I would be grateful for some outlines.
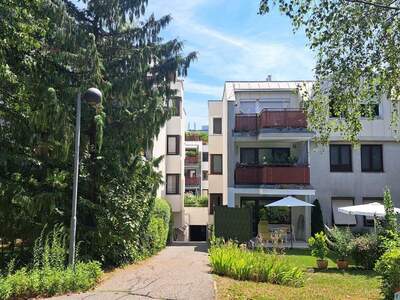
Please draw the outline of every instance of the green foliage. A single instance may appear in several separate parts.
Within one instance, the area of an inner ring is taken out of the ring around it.
[[[314,237],[310,237],[308,240],[308,243],[311,249],[311,255],[322,260],[326,257],[328,253],[327,238],[323,231],[315,234]]]
[[[82,1],[85,5],[77,5],[77,1],[23,0],[9,0],[0,2],[0,120],[0,236],[4,242],[14,244],[17,238],[29,244],[39,236],[44,224],[69,224],[71,212],[71,197],[76,95],[94,85],[103,92],[103,102],[95,109],[83,101],[82,109],[77,239],[82,241],[81,252],[83,257],[100,261],[105,265],[118,265],[131,262],[140,257],[140,244],[150,221],[150,216],[161,177],[155,169],[160,159],[144,160],[143,153],[153,145],[153,140],[172,113],[165,100],[175,97],[176,76],[186,76],[189,65],[196,57],[195,53],[183,54],[183,43],[177,39],[163,40],[160,35],[172,19],[169,15],[157,19],[146,10],[148,0]]]
[[[368,270],[372,270],[374,267],[376,262],[380,256],[379,246],[378,239],[376,234],[364,234],[354,238],[352,242],[352,257],[356,265],[361,266]]]
[[[393,202],[391,196],[390,190],[386,188],[384,192],[384,198],[385,216],[382,220],[378,220],[377,230],[378,234],[378,241],[380,248],[380,254],[382,254],[388,250],[392,249],[396,247],[400,247],[400,237],[398,225],[397,221],[397,217],[394,211],[394,207]]]
[[[199,195],[195,195],[188,193],[184,195],[184,206],[187,207],[208,207],[208,198],[207,196]]]
[[[162,199],[156,199],[154,208],[150,216],[150,221],[146,233],[143,238],[141,242],[141,251],[144,256],[148,255],[152,255],[162,250],[166,246],[170,232],[170,221],[172,217],[171,207],[166,200]]]
[[[337,255],[340,260],[345,260],[349,258],[353,250],[352,248],[353,246],[352,241],[354,237],[349,228],[346,228],[342,229],[335,226],[335,227],[329,230],[328,231],[328,244]]]
[[[315,234],[320,232],[324,232],[324,225],[322,213],[320,204],[318,199],[315,199],[313,203],[314,207],[312,207],[311,216],[311,235],[314,236]]]
[[[186,139],[193,140],[201,140],[202,142],[207,144],[208,142],[208,133],[206,132],[197,132],[189,131],[185,133],[185,135]]]
[[[30,268],[24,267],[14,272],[14,264],[13,260],[9,265],[7,274],[0,277],[0,299],[29,298],[41,296],[42,297],[71,292],[85,291],[95,286],[102,276],[101,264],[97,262],[83,262],[79,261],[76,263],[75,270],[71,267],[65,267],[67,257],[66,244],[66,236],[64,229],[61,225],[57,225],[49,233],[45,235],[43,230],[40,236],[35,242],[33,253],[33,262]]]
[[[336,1],[284,0],[260,0],[260,13],[264,14],[270,12],[272,6],[277,5],[280,11],[291,19],[295,31],[299,30],[304,31],[309,41],[309,46],[315,53],[316,60],[315,73],[316,82],[313,92],[303,93],[304,103],[310,129],[316,132],[321,142],[328,142],[330,135],[334,132],[340,131],[346,139],[356,142],[362,127],[360,118],[365,112],[365,107],[372,106],[379,103],[385,98],[392,102],[392,127],[398,135],[400,119],[399,115],[400,83],[398,79],[400,75],[399,65],[400,61],[400,55],[398,49],[400,45],[400,34],[399,30],[400,18],[399,12],[400,8],[398,1],[384,0],[378,2],[372,1]],[[341,119],[330,120],[330,112]],[[373,119],[372,108],[366,116]]]
[[[300,287],[304,284],[304,274],[301,269],[291,264],[282,256],[267,254],[263,252],[242,249],[237,245],[232,243],[228,243],[224,245],[211,247],[209,251],[210,262],[213,273],[226,276],[240,280],[248,280]]]
[[[393,248],[381,256],[381,257],[377,262],[375,268],[376,272],[381,276],[381,291],[383,295],[385,300],[392,300],[395,292],[399,290],[400,286],[400,248]]]
[[[187,149],[186,152],[186,156],[189,157],[197,157],[199,154],[197,150],[195,149]]]

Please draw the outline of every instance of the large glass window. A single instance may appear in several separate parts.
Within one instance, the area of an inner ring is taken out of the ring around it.
[[[352,172],[352,150],[351,145],[330,145],[330,168],[331,172]]]
[[[180,138],[180,136],[176,135],[168,135],[167,138],[167,154],[170,155],[177,155],[179,154],[180,142],[179,144]]]
[[[222,134],[222,118],[213,118],[213,134]]]
[[[167,189],[166,193],[169,194],[178,194],[181,192],[179,191],[180,175],[178,174],[167,174],[166,177]]]
[[[361,164],[362,172],[383,172],[383,162],[382,145],[361,145]]]
[[[379,116],[380,115],[379,108],[379,104],[375,104],[371,103],[372,104],[361,104],[361,116],[367,118],[375,118]]]
[[[211,174],[222,174],[222,154],[211,154]]]
[[[254,148],[241,148],[240,153],[240,160],[242,164],[258,164],[258,149]]]
[[[281,164],[290,164],[290,148],[240,148],[240,162],[244,164],[268,164],[272,165]]]

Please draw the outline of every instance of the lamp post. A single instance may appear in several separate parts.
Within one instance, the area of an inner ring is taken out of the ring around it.
[[[78,92],[76,103],[76,115],[75,138],[74,167],[73,183],[72,206],[70,232],[69,255],[69,265],[75,266],[75,257],[76,235],[76,220],[77,202],[78,183],[79,169],[79,159],[80,137],[81,113],[81,94],[82,93]],[[101,103],[102,95],[101,91],[96,88],[90,88],[84,93],[83,98],[90,106],[95,106]]]

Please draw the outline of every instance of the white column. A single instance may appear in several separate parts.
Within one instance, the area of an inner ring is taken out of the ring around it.
[[[228,207],[234,208],[235,206],[235,189],[233,188],[228,188],[228,196],[227,203]]]
[[[306,242],[311,235],[311,207],[305,207],[305,227],[304,231],[305,235]],[[309,203],[311,203],[311,201],[312,197],[308,195],[306,196],[305,197],[305,201]]]

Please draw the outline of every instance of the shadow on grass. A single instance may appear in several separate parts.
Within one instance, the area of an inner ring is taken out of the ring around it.
[[[329,268],[325,270],[321,270],[314,268],[314,272],[312,273],[333,274],[343,274],[352,275],[359,275],[366,276],[370,278],[378,276],[377,275],[377,273],[371,270],[366,270],[362,268],[354,267],[349,267],[349,268],[345,270],[341,270],[336,268]]]

